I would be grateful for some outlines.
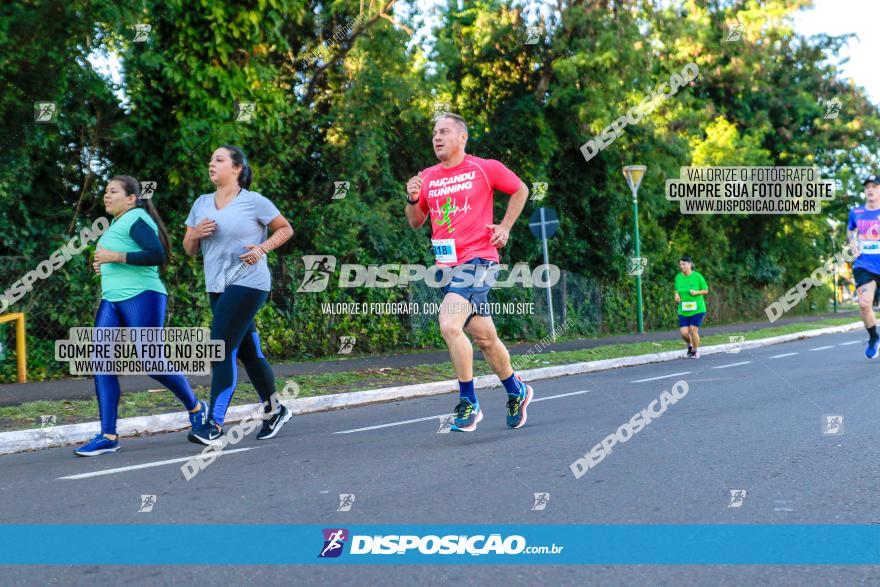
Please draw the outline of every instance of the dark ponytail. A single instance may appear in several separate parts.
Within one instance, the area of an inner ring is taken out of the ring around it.
[[[238,179],[239,186],[248,190],[253,179],[253,171],[249,164],[248,160],[243,151],[238,147],[231,145],[224,145],[221,147],[225,149],[229,152],[232,162],[236,165],[242,167],[242,169]]]
[[[168,263],[171,257],[171,245],[169,236],[165,225],[152,202],[152,198],[142,198],[140,184],[134,177],[124,175],[113,176],[110,181],[118,181],[122,183],[125,189],[126,195],[136,195],[136,207],[144,209],[147,213],[157,225],[158,237],[166,253],[165,260],[162,264],[164,265]]]

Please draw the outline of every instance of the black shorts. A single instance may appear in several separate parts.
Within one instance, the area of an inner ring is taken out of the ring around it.
[[[871,282],[874,281],[880,284],[880,274],[876,274],[861,268],[854,268],[852,272],[855,282],[856,288]]]

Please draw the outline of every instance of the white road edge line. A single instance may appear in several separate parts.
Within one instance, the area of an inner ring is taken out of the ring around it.
[[[720,369],[738,366],[752,363],[752,361],[741,361],[743,362],[739,362],[731,364],[723,365],[712,367],[714,369]]]
[[[829,345],[827,346],[823,346],[810,349],[808,350],[813,351],[817,351],[829,349],[834,347],[834,345]]]
[[[797,355],[800,354],[797,352],[793,352],[789,353],[786,353],[773,356],[769,357],[771,359],[775,359],[780,358]]]
[[[208,458],[257,449],[263,447],[248,447],[238,449],[226,450],[208,455],[196,454],[191,456],[147,463],[111,469],[106,469],[93,472],[72,475],[56,478],[59,480],[66,480],[81,479],[106,475],[147,468],[188,461],[192,459]]]
[[[668,378],[674,377],[682,375],[690,374],[692,372],[683,372],[675,373],[654,377],[636,380],[631,381],[630,383],[637,383],[653,381]]]
[[[857,341],[851,341],[843,343],[840,343],[839,346],[845,346],[850,345],[863,343],[865,341],[859,340],[855,340]]]
[[[348,434],[358,432],[367,431],[391,427],[420,422],[440,419],[451,415],[450,412],[438,415],[389,423],[361,428],[339,431],[332,434]],[[537,398],[533,399],[532,403],[588,393],[595,390],[585,390],[581,391],[573,392]]]

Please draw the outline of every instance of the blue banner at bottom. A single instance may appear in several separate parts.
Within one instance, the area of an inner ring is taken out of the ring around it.
[[[710,564],[809,565],[813,564],[880,565],[880,527],[871,525],[353,525],[332,527],[317,525],[156,525],[0,525],[0,565],[131,564],[135,565],[362,564],[502,564],[703,565]]]

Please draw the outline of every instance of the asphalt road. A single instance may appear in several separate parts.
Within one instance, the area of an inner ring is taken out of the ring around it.
[[[275,440],[261,443],[248,438],[234,448],[252,449],[223,456],[190,481],[183,479],[179,462],[155,465],[160,461],[190,457],[200,450],[179,433],[124,440],[119,453],[79,460],[66,448],[0,457],[0,519],[4,523],[162,523],[349,524],[686,524],[728,524],[878,523],[880,504],[877,483],[878,362],[864,358],[862,331],[725,354],[536,382],[527,427],[511,431],[504,426],[504,396],[500,389],[479,393],[485,417],[474,434],[440,433],[442,416],[450,412],[456,397],[449,395],[296,417]],[[7,567],[0,569],[1,584],[93,584],[100,575],[137,586],[205,579],[213,584],[358,584],[501,584],[620,585],[636,582],[653,585],[728,585],[879,584],[878,567],[716,566],[707,567],[621,566],[390,567],[384,566],[331,568],[258,566],[226,567]],[[568,466],[679,380],[687,381],[689,394],[577,480]],[[546,510],[532,511],[535,492],[550,493]],[[339,494],[355,494],[351,511],[339,512]],[[829,435],[827,416],[843,416],[840,433]],[[157,496],[152,512],[139,512],[144,493]],[[746,490],[741,507],[731,507],[731,490]]]

